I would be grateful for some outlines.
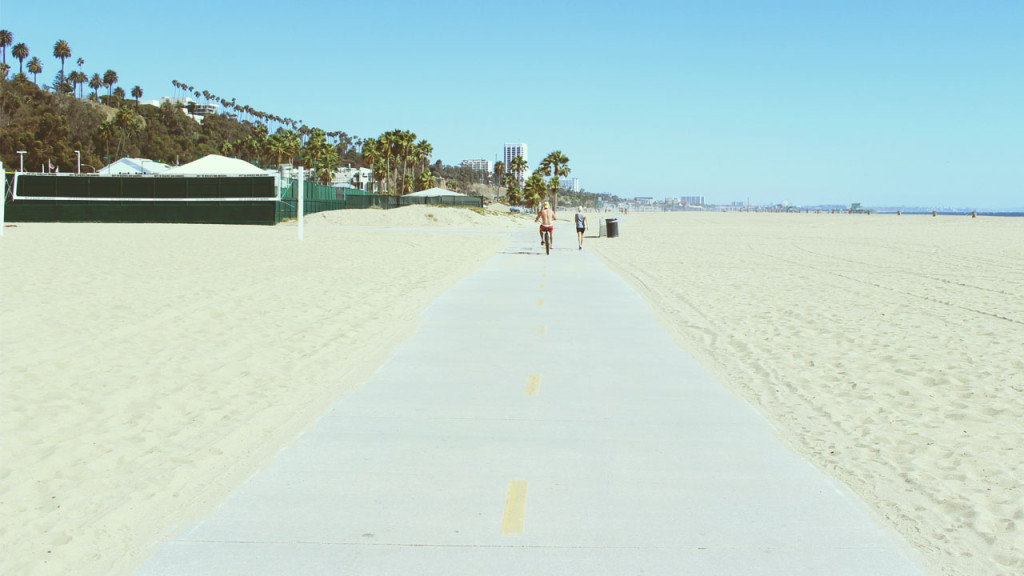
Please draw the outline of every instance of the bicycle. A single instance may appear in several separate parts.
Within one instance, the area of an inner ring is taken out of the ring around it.
[[[542,226],[541,228],[542,230],[543,240],[547,256],[550,255],[551,243],[552,234],[551,233],[553,227]]]

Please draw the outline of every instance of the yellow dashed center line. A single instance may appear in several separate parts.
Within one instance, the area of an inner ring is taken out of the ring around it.
[[[544,306],[544,299],[538,299],[538,306]]]
[[[503,535],[518,535],[523,533],[527,490],[527,482],[522,480],[513,480],[509,485],[501,530]]]
[[[526,394],[530,396],[535,396],[538,392],[540,380],[540,374],[531,374],[528,378],[526,389]]]
[[[544,284],[540,284],[539,287],[540,289],[544,289],[545,285],[544,287]]]
[[[546,335],[547,331],[546,325],[541,324],[543,325],[538,325],[537,330],[538,335]]]

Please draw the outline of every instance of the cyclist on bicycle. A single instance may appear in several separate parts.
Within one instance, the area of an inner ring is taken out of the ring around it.
[[[534,222],[541,221],[540,230],[541,245],[544,246],[544,232],[548,231],[550,235],[552,246],[553,244],[553,221],[557,219],[553,211],[549,207],[549,202],[543,202],[543,209],[539,211]]]

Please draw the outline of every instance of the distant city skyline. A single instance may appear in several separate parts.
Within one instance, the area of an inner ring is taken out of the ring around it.
[[[140,85],[149,97],[171,94],[174,79],[307,124],[366,138],[397,128],[412,131],[433,145],[435,158],[454,166],[509,138],[528,143],[535,159],[560,149],[587,191],[629,197],[705,196],[710,201],[759,203],[899,205],[1024,210],[1024,82],[1019,55],[1024,53],[1024,2],[967,2],[948,0],[865,0],[854,3],[735,0],[717,2],[638,0],[626,8],[606,0],[566,4],[521,0],[511,12],[505,5],[485,3],[465,11],[463,4],[383,0],[373,3],[306,2],[302,9],[316,18],[268,18],[279,6],[264,0],[202,4],[202,19],[188,3],[183,10],[114,0],[101,10],[80,2],[53,0],[42,18],[34,3],[6,2],[0,8],[0,24],[44,63],[40,84],[50,84],[61,64],[51,56],[55,41],[65,39],[73,52],[68,66],[83,57],[85,73],[115,69],[123,86]],[[557,76],[572,79],[549,87],[538,78],[554,56]],[[339,42],[338,23],[376,21],[388,13],[388,27],[348,26]],[[301,51],[267,47],[266,38],[300,44]],[[539,14],[549,21],[573,23],[570,28],[537,26]],[[112,13],[117,15],[117,34],[106,34]],[[508,66],[508,46],[515,46],[515,62]]]

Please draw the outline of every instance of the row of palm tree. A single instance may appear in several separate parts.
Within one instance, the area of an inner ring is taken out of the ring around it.
[[[226,110],[233,111],[242,119],[249,121],[255,125],[253,133],[235,142],[224,145],[222,152],[251,158],[262,162],[275,157],[278,164],[283,160],[293,161],[298,159],[315,168],[321,180],[329,180],[327,172],[335,170],[340,156],[350,147],[359,148],[364,162],[372,167],[386,194],[406,194],[414,190],[432,187],[435,181],[428,167],[434,148],[425,140],[417,141],[414,132],[403,130],[394,130],[386,132],[377,138],[360,138],[350,136],[343,131],[328,131],[308,126],[301,121],[268,113],[237,102],[235,98],[228,99],[211,92],[177,80],[172,80],[176,98],[180,96],[192,96],[198,101],[201,97],[206,103],[217,102]],[[269,133],[276,124],[276,132]]]
[[[302,121],[284,117],[258,110],[248,105],[240,105],[234,97],[228,99],[217,95],[207,90],[201,90],[191,85],[172,79],[172,85],[175,89],[174,98],[181,96],[194,96],[197,101],[201,98],[208,104],[212,101],[219,104],[224,109],[236,113],[241,119],[249,121],[254,124],[262,124],[269,131],[274,128],[286,128],[297,132],[305,142],[313,133],[314,128],[305,125]],[[335,145],[342,144],[349,146],[358,141],[343,131],[323,131],[326,138]]]
[[[104,74],[95,73],[91,78],[82,70],[85,60],[79,56],[77,60],[78,70],[66,74],[66,61],[72,57],[72,49],[66,40],[60,39],[53,46],[53,56],[60,61],[60,69],[53,87],[56,93],[74,93],[77,89],[80,98],[84,98],[84,87],[88,86],[94,90],[91,96],[94,100],[99,100],[98,92],[100,87],[108,88],[108,99],[117,96],[122,101],[126,96],[123,89],[113,89],[119,80],[116,70],[107,70]],[[14,37],[11,31],[5,29],[0,31],[0,78],[6,78],[10,68],[6,61],[7,47],[12,46],[11,53],[13,57],[19,60],[19,76],[24,76],[25,61],[30,55],[29,47],[24,43],[13,44]],[[28,72],[33,75],[33,82],[38,85],[38,74],[43,73],[43,63],[37,56],[33,56],[27,64]],[[135,99],[137,105],[144,91],[137,84],[130,92]]]
[[[496,177],[501,172],[501,183],[506,187],[506,197],[511,204],[517,204],[524,201],[531,207],[536,207],[546,198],[551,198],[552,207],[557,209],[558,192],[561,188],[560,178],[567,176],[572,171],[568,165],[570,159],[558,149],[550,153],[542,160],[537,169],[524,181],[521,176],[528,168],[526,161],[520,156],[516,156],[510,163],[510,172],[504,172],[504,164],[499,162],[500,170],[496,165],[495,172]],[[545,183],[545,176],[550,179]]]
[[[312,169],[317,180],[323,184],[330,184],[339,165],[343,152],[341,144],[332,144],[328,142],[327,133],[317,128],[310,129],[308,138],[303,139],[298,132],[282,127],[272,134],[268,134],[267,129],[263,124],[256,124],[250,133],[232,142],[224,142],[219,150],[222,155],[240,158],[264,166],[272,164],[280,166],[284,163],[291,164],[297,160]]]
[[[416,134],[410,131],[396,129],[384,133],[376,139],[367,139],[362,142],[361,152],[364,160],[371,166],[376,177],[380,180],[379,175],[383,175],[383,194],[401,195],[410,193],[417,189],[426,189],[434,186],[434,178],[429,168],[430,159],[433,153],[433,146],[424,139],[416,140]]]
[[[262,125],[268,132],[277,133],[283,129],[288,133],[292,132],[297,133],[301,141],[301,145],[305,146],[316,130],[321,130],[324,134],[331,146],[339,148],[339,154],[343,154],[351,148],[359,149],[365,141],[355,136],[351,136],[343,130],[327,130],[308,126],[300,120],[280,116],[258,110],[248,105],[240,105],[237,99],[233,97],[229,99],[218,95],[208,90],[202,90],[192,85],[172,79],[171,84],[175,88],[174,97],[185,96],[195,96],[196,100],[203,98],[207,104],[212,101],[217,102],[223,109],[256,126]]]

